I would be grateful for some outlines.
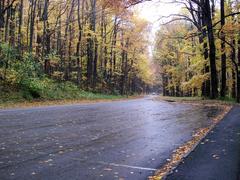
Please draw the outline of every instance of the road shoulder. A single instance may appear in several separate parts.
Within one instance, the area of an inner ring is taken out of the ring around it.
[[[240,155],[239,157],[240,149],[240,106],[235,106],[224,118],[220,123],[215,126],[211,131],[199,144],[180,164],[174,171],[173,173],[169,175],[166,179],[173,180],[188,180],[217,179],[215,180],[224,179],[229,179],[234,180],[239,178],[239,171]]]
[[[84,104],[88,104],[104,102],[108,102],[128,100],[143,98],[143,96],[139,96],[131,96],[118,98],[112,99],[74,99],[56,100],[38,100],[28,101],[18,102],[4,103],[0,104],[0,109],[8,109],[23,108],[42,107],[52,106],[59,105],[71,105]]]

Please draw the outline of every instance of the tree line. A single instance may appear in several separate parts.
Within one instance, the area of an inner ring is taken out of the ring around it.
[[[183,7],[181,13],[168,16],[170,20],[165,17],[161,17],[162,25],[156,36],[155,51],[154,59],[160,68],[160,78],[162,83],[164,95],[181,96],[201,96],[214,99],[219,98],[233,98],[240,102],[240,36],[239,2],[235,0],[226,1],[222,0],[218,2],[207,0],[195,0],[187,1],[184,0],[180,1],[173,1],[173,3],[178,3]]]
[[[26,73],[31,74],[29,78],[39,78],[40,75],[46,77],[59,81],[69,81],[77,84],[80,88],[92,91],[108,93],[128,94],[137,92],[141,93],[146,91],[153,81],[153,76],[151,72],[151,66],[148,60],[148,40],[147,33],[150,27],[147,21],[139,18],[136,12],[131,9],[131,6],[142,1],[124,1],[120,0],[116,1],[104,0],[0,0],[0,76],[1,86],[9,87],[11,85],[17,86],[23,80],[18,80],[21,75]],[[37,69],[38,73],[33,73]],[[22,72],[18,70],[22,68]]]

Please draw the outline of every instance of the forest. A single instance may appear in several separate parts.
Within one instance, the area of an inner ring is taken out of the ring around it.
[[[224,0],[217,1],[211,0],[188,0],[178,1],[172,1],[182,6],[182,11],[178,14],[172,14],[167,17],[161,17],[162,24],[156,35],[156,39],[154,53],[154,60],[158,66],[159,73],[157,75],[161,81],[163,89],[163,94],[167,96],[200,96],[213,99],[234,100],[240,103],[240,26],[239,11],[240,5],[239,1],[235,0],[224,1]]]
[[[146,92],[153,83],[153,75],[151,71],[152,64],[148,61],[149,57],[148,50],[148,33],[150,25],[146,20],[139,18],[138,14],[131,7],[141,1],[133,1],[89,0],[0,0],[0,88],[1,94],[9,95],[13,92],[22,92],[24,98],[59,98],[59,96],[67,96],[71,92],[82,91],[107,94],[122,95]],[[61,94],[66,91],[68,94]]]
[[[151,23],[139,16],[139,12],[132,8],[136,5],[151,0],[15,0],[0,0],[0,91],[4,97],[16,92],[26,99],[39,98],[47,98],[54,99],[84,93],[88,92],[115,95],[132,95],[136,93],[141,94],[150,92],[153,87],[162,87],[154,90],[162,91],[164,96],[185,96],[189,97],[196,96],[213,99],[234,100],[240,102],[240,26],[239,11],[240,3],[236,0],[220,1],[208,0],[173,0],[166,2],[181,6],[181,11],[167,16],[159,17],[159,28],[155,36],[154,49],[151,56],[149,51],[151,44],[149,37],[151,30]]]

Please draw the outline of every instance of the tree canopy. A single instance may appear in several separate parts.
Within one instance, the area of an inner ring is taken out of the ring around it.
[[[154,57],[155,61],[159,66],[164,95],[185,96],[199,96],[208,97],[214,99],[219,98],[233,98],[240,102],[240,44],[239,21],[239,1],[227,1],[221,0],[217,6],[218,2],[206,0],[193,1],[183,1],[174,2],[182,4],[182,13],[169,15],[170,19],[165,19],[156,36]]]
[[[147,33],[150,27],[148,22],[140,18],[131,6],[142,1],[132,1],[121,0],[117,1],[101,0],[1,0],[0,5],[0,71],[1,87],[7,87],[12,86],[20,88],[27,79],[46,77],[60,82],[69,81],[77,84],[80,88],[92,91],[108,93],[129,94],[137,92],[141,93],[146,91],[153,81],[148,54],[148,38]]]

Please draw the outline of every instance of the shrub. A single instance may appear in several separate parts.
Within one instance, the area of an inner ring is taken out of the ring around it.
[[[19,83],[21,83],[21,81],[23,81],[29,78],[36,78],[40,76],[41,76],[40,65],[38,62],[36,62],[32,54],[28,53],[27,52],[24,56],[22,61],[17,61],[14,65],[14,70],[17,72],[18,76]]]
[[[44,89],[47,89],[46,84],[43,83],[45,82],[37,78],[26,78],[28,79],[23,79],[21,82],[21,87],[24,91],[25,92],[27,93],[25,94],[27,99],[31,98],[30,97],[30,96],[34,98],[38,98],[42,97],[42,96],[44,93]]]

